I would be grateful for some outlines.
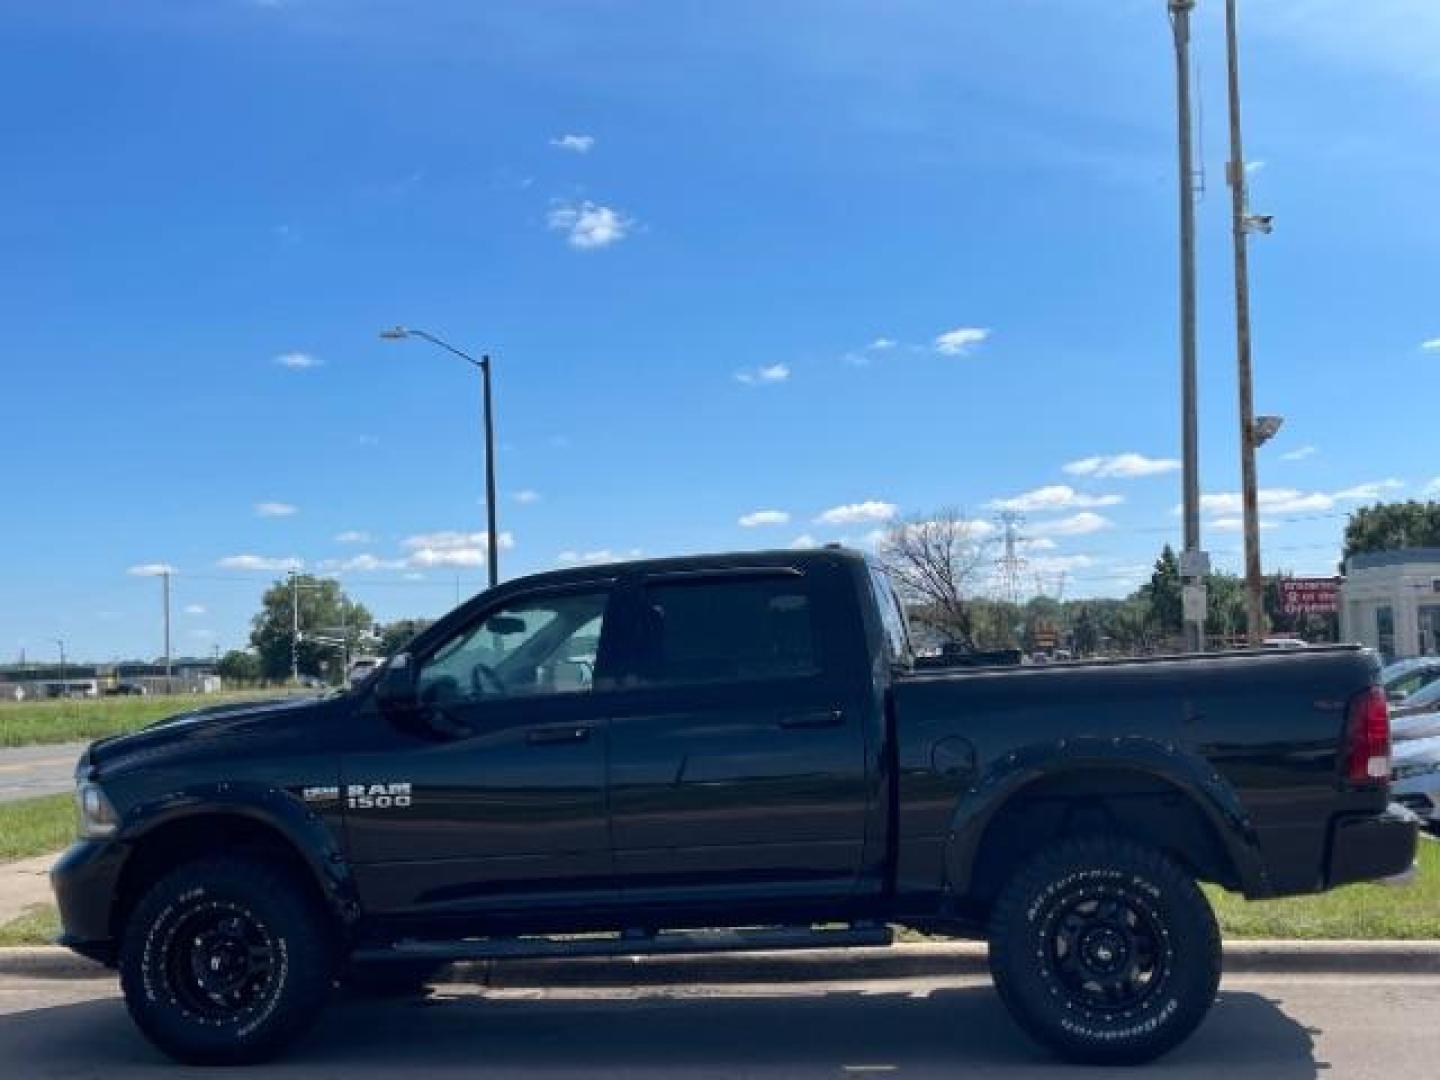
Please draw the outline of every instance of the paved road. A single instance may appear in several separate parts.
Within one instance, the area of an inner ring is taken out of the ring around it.
[[[66,792],[73,790],[73,772],[75,764],[86,743],[65,744],[4,749],[0,751],[0,802]]]
[[[963,979],[776,987],[671,988],[640,991],[484,991],[468,986],[442,986],[426,999],[394,1002],[342,1001],[331,1007],[317,1030],[279,1064],[245,1071],[245,1078],[490,1077],[659,1078],[895,1076],[900,1077],[1103,1077],[1107,1072],[1060,1067],[1016,1032],[986,982]],[[1326,1075],[1347,1080],[1431,1075],[1440,1052],[1440,977],[1279,977],[1228,978],[1214,1012],[1196,1036],[1152,1071],[1177,1077],[1278,1080]],[[237,1076],[233,1071],[177,1070],[147,1046],[133,1030],[109,980],[45,981],[0,977],[0,1062],[10,1076],[84,1078]]]

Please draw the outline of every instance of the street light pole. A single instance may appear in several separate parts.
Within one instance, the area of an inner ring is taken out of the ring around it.
[[[1265,625],[1263,580],[1260,550],[1256,453],[1258,441],[1254,410],[1248,247],[1249,220],[1246,164],[1243,151],[1239,70],[1237,0],[1226,0],[1226,24],[1231,157],[1227,172],[1232,195],[1232,232],[1233,236],[1243,522],[1248,644],[1253,646],[1263,642]]]
[[[434,335],[419,329],[398,326],[380,331],[380,338],[387,340],[404,340],[411,337],[421,338],[466,361],[481,372],[483,397],[482,417],[485,454],[486,521],[486,543],[489,587],[494,588],[499,581],[497,514],[491,357],[486,353],[478,360]]]
[[[60,676],[61,690],[62,696],[69,696],[68,688],[65,684],[67,675],[66,662],[65,644],[63,639],[55,639],[59,649]]]
[[[164,639],[165,691],[167,695],[173,694],[172,671],[170,582],[171,572],[167,567],[162,573],[162,591]]]
[[[298,661],[299,657],[300,629],[298,603],[299,592],[298,573],[292,569],[289,573],[291,583],[292,603],[292,632],[291,639],[292,685],[299,685]]]
[[[1190,17],[1197,0],[1166,0],[1174,35],[1176,59],[1179,169],[1180,251],[1180,324],[1184,545],[1181,562],[1186,649],[1193,652],[1204,649],[1206,555],[1201,551],[1198,452],[1197,357],[1194,176],[1190,72]]]

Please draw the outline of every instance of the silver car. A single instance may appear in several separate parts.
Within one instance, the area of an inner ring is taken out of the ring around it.
[[[1432,831],[1440,831],[1440,737],[1396,741],[1392,754],[1392,778],[1391,797],[1421,818]]]

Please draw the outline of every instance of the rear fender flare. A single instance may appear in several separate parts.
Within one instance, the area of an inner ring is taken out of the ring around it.
[[[970,888],[975,864],[987,827],[1010,800],[1031,784],[1064,774],[1101,770],[1130,771],[1167,782],[1186,795],[1212,825],[1235,868],[1247,897],[1266,896],[1269,888],[1254,826],[1231,786],[1203,758],[1187,752],[1175,744],[1140,738],[1080,738],[1044,745],[1029,745],[994,760],[958,800],[952,817],[945,852],[945,884],[950,895],[963,896]]]

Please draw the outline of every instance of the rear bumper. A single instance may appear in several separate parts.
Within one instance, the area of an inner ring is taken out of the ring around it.
[[[1393,802],[1382,815],[1371,817],[1343,818],[1335,823],[1326,877],[1328,887],[1389,878],[1406,873],[1414,863],[1418,839],[1419,822],[1415,815]]]
[[[127,852],[125,844],[108,841],[79,841],[66,850],[51,870],[50,877],[59,910],[62,932],[58,942],[82,955],[106,963],[113,963],[115,952],[111,924],[112,907],[119,877]]]

